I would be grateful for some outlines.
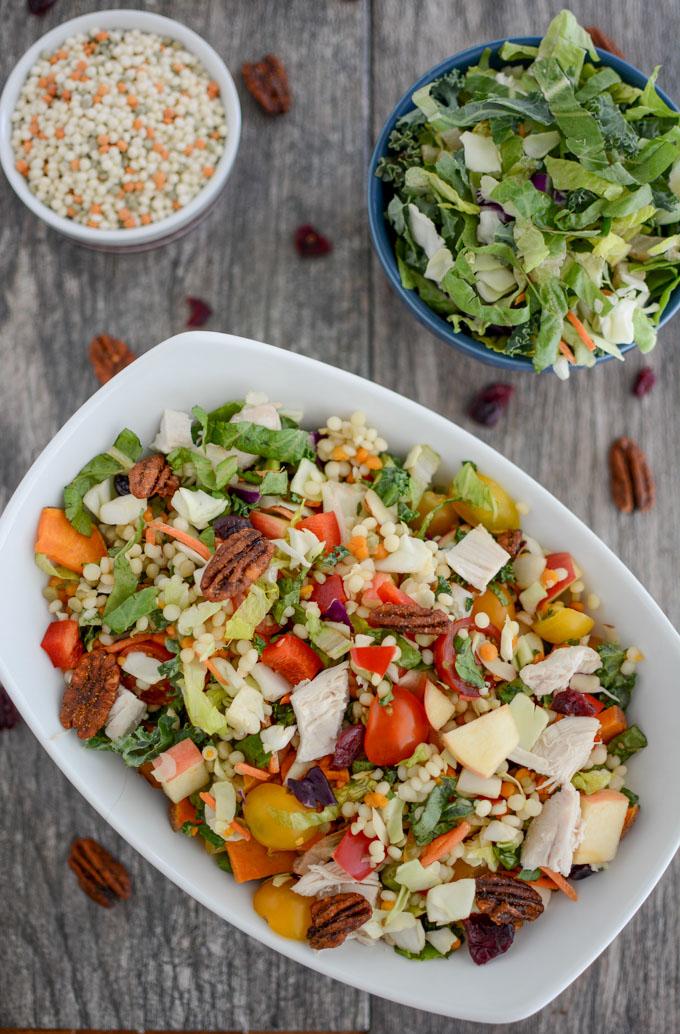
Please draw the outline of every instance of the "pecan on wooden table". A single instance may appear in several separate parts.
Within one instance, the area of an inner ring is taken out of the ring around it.
[[[644,452],[637,444],[627,437],[620,437],[614,441],[610,449],[609,459],[612,497],[615,504],[622,513],[631,513],[635,510],[643,512],[649,511],[655,504],[655,481]]]
[[[272,54],[267,54],[257,62],[245,63],[242,67],[242,74],[245,86],[264,111],[271,115],[279,115],[289,111],[291,104],[291,96],[286,69],[280,58]]]
[[[201,581],[201,591],[207,600],[218,601],[230,598],[247,591],[250,587],[266,570],[274,553],[274,545],[252,526],[235,529],[220,545],[204,570]]]
[[[144,458],[135,463],[128,473],[130,493],[136,498],[147,499],[154,495],[165,498],[171,498],[180,486],[180,481],[173,473],[165,458],[162,454],[155,454]]]
[[[121,675],[115,656],[101,651],[83,654],[72,673],[70,681],[65,688],[60,714],[60,720],[63,728],[75,728],[80,739],[89,739],[97,733],[105,723],[116,697]]]
[[[95,375],[101,384],[105,384],[123,369],[134,361],[135,357],[132,351],[126,343],[107,334],[100,334],[92,339],[89,346],[89,359],[94,371]]]
[[[350,933],[364,925],[372,916],[372,909],[367,899],[357,893],[342,893],[315,900],[311,905],[312,925],[308,930],[307,935],[310,946],[318,950],[337,947],[342,944]]]
[[[109,908],[119,901],[129,899],[131,892],[131,883],[129,875],[124,866],[119,862],[102,846],[93,839],[79,838],[73,842],[68,859],[68,864],[76,876],[80,887],[90,898],[102,907]]]
[[[375,628],[389,628],[404,633],[438,636],[447,632],[450,622],[446,613],[442,610],[424,608],[413,602],[413,604],[386,604],[379,606],[370,612],[367,623]]]

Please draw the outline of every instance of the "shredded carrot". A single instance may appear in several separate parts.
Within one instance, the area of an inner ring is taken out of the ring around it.
[[[254,779],[262,781],[267,781],[270,777],[270,773],[250,765],[244,762],[239,762],[234,767],[236,773],[242,776],[249,776]]]
[[[334,461],[339,462],[347,461],[349,457],[345,450],[342,446],[337,446],[332,450],[331,457]]]
[[[489,641],[485,641],[479,648],[478,653],[481,660],[487,662],[491,662],[497,659],[498,655],[498,650],[495,644]]]
[[[369,556],[367,541],[366,537],[362,536],[351,536],[348,546],[350,552],[354,555],[357,560],[362,561],[367,560]]]
[[[547,867],[541,866],[540,869],[556,886],[560,890],[568,897],[575,902],[578,898],[577,892],[561,874]]]
[[[142,634],[124,639],[107,646],[104,646],[104,650],[108,653],[115,654],[132,646],[141,646],[146,642],[153,642],[160,645],[165,645],[165,635],[160,633]]]
[[[540,887],[547,890],[553,891],[557,891],[557,886],[551,880],[546,877],[541,877],[537,879],[529,882],[532,887]]]
[[[573,352],[569,346],[565,341],[561,339],[558,345],[559,350],[569,363],[575,364],[576,360]]]
[[[212,555],[209,549],[198,539],[182,531],[162,522],[156,522],[152,527],[156,530],[168,536],[176,539],[193,550],[204,559],[208,562]]]
[[[288,774],[296,759],[296,752],[289,748],[280,760],[280,778],[282,783],[285,783]]]
[[[150,545],[156,545],[156,536],[153,527],[147,527],[144,534],[145,542]]]
[[[372,471],[376,471],[381,470],[383,465],[382,461],[379,456],[370,456],[365,460],[365,465],[368,469]]]
[[[278,752],[273,752],[271,755],[268,767],[270,775],[275,775],[279,773],[280,767],[279,763]]]
[[[220,685],[227,686],[227,682],[211,659],[207,658],[204,662],[206,667]]]
[[[566,315],[567,320],[570,322],[589,351],[595,351],[596,346],[588,334],[583,324],[573,311],[568,311]]]
[[[199,795],[200,799],[214,810],[217,808],[216,801],[213,795],[207,792],[201,792]]]
[[[388,798],[382,794],[374,791],[366,794],[364,798],[364,803],[370,807],[380,808],[385,806],[388,802]]]
[[[518,788],[510,781],[503,781],[501,787],[500,797],[506,799],[518,792]]]
[[[470,824],[464,819],[459,825],[452,830],[437,837],[426,847],[423,853],[420,857],[420,861],[423,867],[427,866],[438,860],[449,853],[458,843],[462,842],[471,830]]]
[[[512,305],[519,305],[523,303],[526,299],[526,292],[522,291],[516,297]]]
[[[241,834],[245,840],[251,840],[251,835],[249,830],[239,822],[235,819],[231,821],[230,830],[232,832],[237,832]]]

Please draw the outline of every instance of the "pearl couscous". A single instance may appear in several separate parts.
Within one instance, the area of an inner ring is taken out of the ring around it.
[[[178,41],[138,30],[95,30],[67,38],[57,50],[43,55],[28,74],[12,116],[12,143],[16,166],[37,198],[61,216],[94,228],[109,229],[133,228],[159,221],[188,204],[212,177],[224,149],[228,128],[217,82],[212,81],[199,59]]]
[[[475,963],[507,951],[519,926],[539,917],[555,890],[576,898],[573,882],[607,868],[638,811],[637,796],[626,787],[629,758],[646,744],[644,734],[625,717],[642,652],[619,646],[611,629],[600,628],[581,602],[585,582],[571,553],[546,550],[520,527],[520,511],[503,487],[465,461],[450,480],[440,470],[440,456],[427,444],[398,456],[363,413],[331,417],[312,435],[299,426],[300,415],[257,394],[214,410],[165,411],[149,453],[127,428],[65,488],[64,507],[43,510],[35,548],[38,565],[50,576],[43,593],[51,619],[41,645],[65,677],[61,721],[94,749],[114,751],[168,796],[172,828],[198,840],[238,882],[258,881],[253,907],[280,933],[321,949],[339,945],[349,934],[416,959],[447,957],[466,940]]]

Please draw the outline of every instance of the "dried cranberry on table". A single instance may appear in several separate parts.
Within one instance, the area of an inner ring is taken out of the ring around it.
[[[596,712],[596,708],[584,693],[571,689],[567,689],[556,694],[550,706],[552,710],[563,715],[578,716],[593,716]]]
[[[13,702],[2,685],[0,683],[0,731],[13,729],[20,721],[20,715]]]
[[[190,328],[197,328],[202,326],[209,320],[213,313],[211,306],[201,298],[190,296],[186,300],[189,310],[189,315],[186,326]]]
[[[495,383],[488,386],[480,391],[473,399],[468,410],[470,417],[483,426],[490,427],[496,426],[514,391],[511,385],[500,383]]]
[[[656,381],[656,375],[650,367],[642,367],[637,374],[633,386],[632,393],[639,398],[648,394],[654,388]]]
[[[296,250],[301,257],[317,257],[325,255],[331,252],[333,246],[329,239],[322,235],[310,224],[304,224],[296,230],[294,238]]]
[[[467,934],[468,947],[472,960],[478,965],[482,965],[504,953],[511,947],[514,939],[515,929],[512,924],[496,924],[488,916],[481,913],[472,913],[464,923]]]

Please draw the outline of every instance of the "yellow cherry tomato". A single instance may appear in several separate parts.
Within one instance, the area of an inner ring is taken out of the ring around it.
[[[438,507],[440,507],[432,518],[427,527],[426,535],[430,537],[441,536],[452,530],[459,523],[456,511],[452,502],[441,505],[447,497],[442,493],[426,490],[423,494],[417,508],[420,516],[419,527],[431,511]]]
[[[253,898],[253,906],[256,913],[265,919],[273,931],[285,938],[302,941],[306,940],[307,931],[312,924],[311,913],[311,899],[295,893],[290,882],[277,887],[272,880],[266,880],[256,891]]]
[[[573,640],[577,640],[589,634],[594,625],[594,620],[589,616],[579,611],[563,606],[556,606],[550,608],[544,617],[540,617],[533,625],[534,632],[550,644],[560,644]]]
[[[481,523],[491,532],[497,534],[504,531],[517,529],[520,525],[520,516],[514,501],[501,485],[485,475],[478,474],[479,478],[490,490],[493,503],[493,510],[475,506],[462,502],[457,502],[453,504],[456,511],[465,522],[474,525]]]
[[[262,783],[250,791],[245,800],[243,809],[245,819],[254,838],[265,847],[276,850],[291,850],[301,847],[320,830],[318,825],[303,829],[295,828],[292,817],[296,815],[309,815],[311,810],[303,805],[282,784]]]
[[[498,597],[492,590],[488,589],[474,600],[471,615],[473,619],[478,613],[483,612],[487,614],[491,623],[497,630],[501,631],[505,622],[506,617],[515,618],[515,608],[513,599],[509,591],[505,586],[501,586],[500,590],[508,601],[507,605],[503,604]]]

